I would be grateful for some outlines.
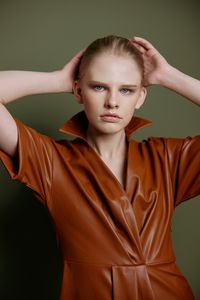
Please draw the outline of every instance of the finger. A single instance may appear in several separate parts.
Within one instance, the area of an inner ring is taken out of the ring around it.
[[[141,45],[145,48],[147,49],[145,50],[148,50],[152,48],[154,48],[154,46],[147,40],[141,37],[133,37],[132,41],[133,41]]]
[[[82,58],[84,51],[85,53],[86,48],[81,49],[78,53],[74,54],[76,55],[72,58],[73,62],[74,60],[78,60],[78,61]]]
[[[146,52],[147,51],[146,48],[145,48],[139,44],[133,41],[133,42],[130,43],[142,54]]]
[[[133,46],[141,53],[139,54],[144,54],[146,51],[147,50],[143,47],[137,44],[133,44]]]
[[[146,50],[145,51],[141,50],[140,52],[148,56],[149,57],[151,57],[158,53],[159,53],[157,49],[154,47],[153,47],[151,43],[146,40],[142,38],[137,37],[138,41],[137,41],[134,39],[132,39],[132,43],[136,46],[137,45],[141,47],[144,47],[142,48]],[[141,48],[137,47],[139,48],[137,49],[143,49]],[[142,39],[142,43],[141,41]]]
[[[80,51],[75,55],[79,57],[82,56],[86,49],[87,48],[84,48],[80,50]]]

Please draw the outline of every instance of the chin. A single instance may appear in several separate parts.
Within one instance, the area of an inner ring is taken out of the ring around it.
[[[93,127],[95,132],[99,134],[114,134],[118,133],[122,131],[124,131],[125,128],[121,126],[119,127],[120,126],[116,126],[116,124],[108,123],[110,124],[106,124],[103,126]]]

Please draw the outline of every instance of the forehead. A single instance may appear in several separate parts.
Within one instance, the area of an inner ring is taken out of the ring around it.
[[[141,70],[136,61],[131,57],[127,55],[119,55],[108,53],[104,53],[94,57],[91,61],[86,67],[84,71],[85,79],[90,80],[109,81],[107,82],[118,81],[124,81],[128,82],[133,83],[133,79],[137,84],[141,79]]]

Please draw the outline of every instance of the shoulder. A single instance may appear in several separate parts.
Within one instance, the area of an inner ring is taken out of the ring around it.
[[[171,146],[176,148],[177,146],[179,147],[184,145],[193,141],[199,141],[200,139],[200,135],[196,135],[198,136],[179,137],[163,137],[151,136],[147,138],[140,141],[134,140],[132,140],[132,142],[139,146],[148,147],[150,146],[155,147],[166,147]]]
[[[177,137],[154,137],[156,136],[149,137],[141,141],[132,140],[132,142],[135,146],[135,149],[146,155],[149,153],[151,154],[153,153],[155,154],[168,156],[170,158],[180,155],[185,152],[189,153],[190,152],[194,152],[199,153],[200,149],[200,135],[195,135],[197,136]]]
[[[15,119],[18,128],[19,136],[20,139],[26,141],[31,141],[34,143],[39,143],[44,145],[48,145],[52,147],[56,150],[56,149],[61,151],[65,149],[65,150],[69,150],[74,151],[84,147],[85,143],[82,139],[78,138],[77,138],[70,140],[66,138],[67,139],[55,139],[52,137],[36,129],[31,126],[26,124],[20,120],[19,119]]]

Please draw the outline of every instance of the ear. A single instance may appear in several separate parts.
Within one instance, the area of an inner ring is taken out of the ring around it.
[[[75,98],[79,104],[82,104],[83,103],[82,99],[82,95],[79,81],[78,80],[74,80],[72,84],[72,87],[73,93],[75,97]]]
[[[141,87],[140,95],[139,95],[135,108],[137,109],[142,108],[140,107],[144,104],[147,94],[147,89],[145,87]]]

